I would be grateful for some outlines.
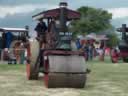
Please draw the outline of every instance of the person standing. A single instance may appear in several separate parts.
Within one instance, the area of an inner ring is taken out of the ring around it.
[[[2,34],[2,49],[6,48],[6,33],[4,31]]]
[[[45,37],[45,33],[47,29],[47,27],[44,21],[42,20],[44,19],[40,19],[38,24],[36,25],[35,30],[37,33],[37,38],[39,38],[41,36]]]
[[[105,45],[104,40],[102,40],[100,46],[101,54],[100,55],[100,59],[99,57],[100,61],[104,61],[105,49]]]
[[[82,46],[80,42],[80,40],[79,37],[76,41],[76,45],[78,50],[79,50],[83,47]]]
[[[93,48],[92,44],[89,44],[88,48],[89,54],[89,60],[92,60],[93,58]]]
[[[11,43],[13,39],[13,34],[11,32],[7,32],[6,34],[5,32],[6,42],[6,48],[10,48]]]
[[[20,57],[20,64],[24,64],[25,58],[25,49],[23,43],[21,43],[20,46],[20,52],[21,50]]]
[[[89,59],[89,43],[87,42],[84,48],[84,49],[86,56],[86,61],[90,60]]]
[[[14,46],[14,54],[16,58],[17,63],[19,64],[20,62],[21,57],[20,59],[21,49],[20,51],[21,47],[20,49],[21,45],[20,47],[21,42],[16,42]]]

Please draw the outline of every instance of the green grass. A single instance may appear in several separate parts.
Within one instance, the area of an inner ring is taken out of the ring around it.
[[[1,64],[0,65],[0,71],[15,70],[25,71],[24,70],[25,66],[23,65],[15,64],[17,65],[11,64],[13,65]]]
[[[88,75],[87,82],[85,88],[81,89],[70,89],[66,88],[50,89],[45,88],[43,81],[44,80],[33,81],[29,81],[26,79],[25,70],[25,65],[12,65],[0,64],[0,96],[128,96],[128,64],[124,63],[123,64],[121,60],[120,63],[114,64],[113,65],[107,56],[105,62],[101,62],[96,59],[97,60],[87,62],[87,66],[91,69],[91,73]]]
[[[127,88],[128,90],[128,65],[124,64],[106,64],[102,63],[102,64],[89,65],[92,67],[90,67],[92,71],[90,75],[89,73],[87,85],[85,89],[86,89],[86,90],[85,94],[82,96],[86,96],[86,92],[87,92],[88,96],[100,96],[98,95],[103,96],[124,96],[128,95]]]

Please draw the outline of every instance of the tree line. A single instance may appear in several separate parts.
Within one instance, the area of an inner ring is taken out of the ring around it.
[[[111,22],[112,18],[112,14],[110,13],[106,10],[95,8],[90,7],[86,6],[83,6],[79,8],[78,7],[77,11],[80,12],[81,16],[82,17],[78,20],[71,21],[70,26],[70,28],[69,28],[72,33],[73,31],[73,36],[76,37],[78,35],[82,34],[86,35],[87,34],[92,33],[92,32],[97,34],[98,33],[106,34],[107,35],[109,39],[108,46],[112,47],[113,46],[117,45],[118,43],[118,38],[116,34],[114,29],[116,29],[112,26]],[[108,30],[109,28],[109,31],[106,32],[106,30]]]

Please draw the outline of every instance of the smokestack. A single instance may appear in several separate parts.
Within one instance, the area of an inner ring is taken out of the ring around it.
[[[68,4],[66,2],[62,2],[59,4],[60,8],[60,32],[67,32],[68,31],[67,28],[66,24],[67,20],[67,10],[66,9]]]
[[[122,39],[125,40],[126,38],[126,24],[122,24]]]
[[[60,2],[59,6],[62,7],[67,7],[68,6],[67,2]]]

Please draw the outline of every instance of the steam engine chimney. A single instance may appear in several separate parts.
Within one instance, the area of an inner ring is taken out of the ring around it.
[[[59,7],[60,5],[60,32],[67,32],[68,30],[67,26],[66,25],[67,17],[67,13],[66,9],[68,5],[66,2],[60,2]]]

